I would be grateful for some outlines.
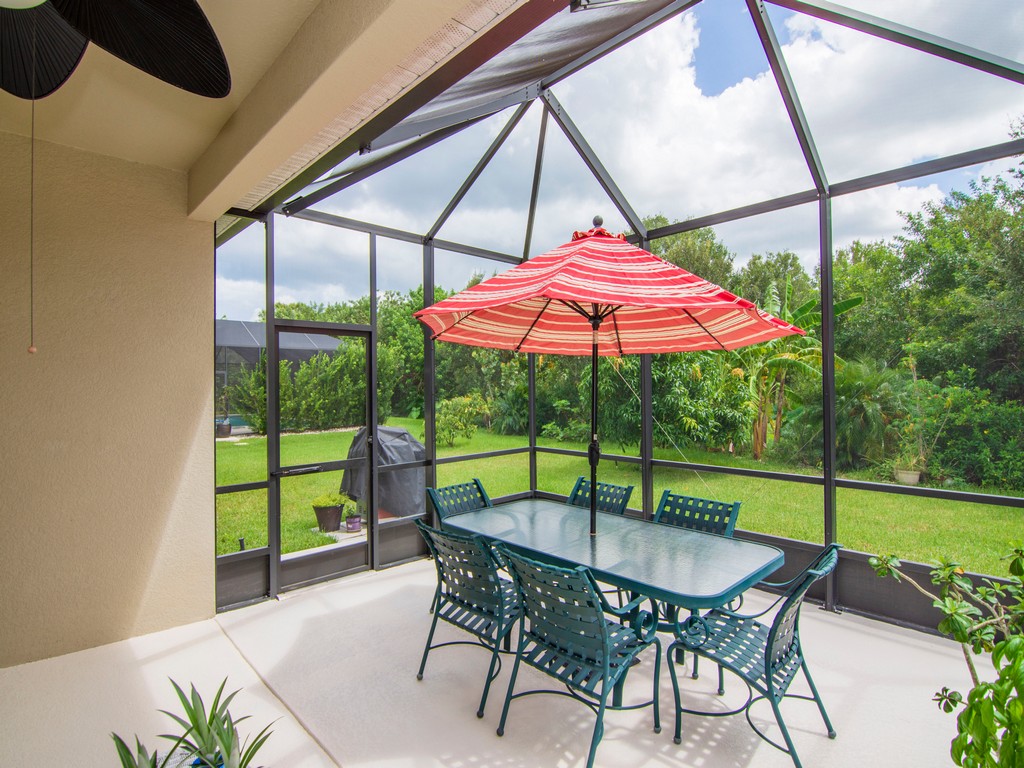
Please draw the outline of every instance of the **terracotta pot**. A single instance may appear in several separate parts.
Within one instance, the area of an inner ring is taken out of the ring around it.
[[[316,515],[319,529],[324,532],[336,531],[340,530],[342,506],[335,506],[321,507],[313,506]]]

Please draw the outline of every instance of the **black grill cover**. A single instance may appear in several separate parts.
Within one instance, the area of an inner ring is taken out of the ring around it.
[[[378,495],[380,517],[403,517],[421,515],[425,512],[425,468],[421,466],[390,472],[378,473],[379,484]],[[378,426],[379,443],[376,451],[377,467],[426,460],[425,447],[406,430],[394,427]],[[358,467],[345,469],[339,491],[360,502],[367,488],[367,469],[364,463]],[[362,427],[355,434],[347,458],[352,459],[366,458],[367,427]]]

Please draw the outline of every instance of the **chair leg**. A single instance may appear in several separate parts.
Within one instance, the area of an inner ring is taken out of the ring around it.
[[[495,669],[499,659],[499,640],[495,639],[494,647],[479,707],[477,713],[477,718],[483,718],[485,705],[488,695],[490,684],[496,676]]]
[[[718,664],[718,677],[719,681],[718,692],[719,695],[724,695],[724,672],[722,666]]]
[[[496,732],[499,737],[503,735],[506,721],[521,659],[522,643],[521,639],[510,677],[499,725]]]
[[[425,666],[429,652],[431,648],[432,639],[436,628],[438,616],[436,609],[433,613],[432,622],[424,649],[419,669],[417,673],[417,680],[422,680]]]
[[[836,732],[833,727],[827,714],[820,696],[812,679],[805,661],[801,665],[802,669],[807,680],[814,699],[818,707],[827,729],[828,736],[832,739],[836,738]]]
[[[596,754],[598,745],[603,736],[603,719],[606,708],[607,700],[607,692],[602,688],[602,694],[597,714],[597,717],[590,747],[586,768],[592,768]]]
[[[771,703],[774,714],[788,748],[788,752],[795,765],[795,768],[803,768],[800,761],[793,742],[790,736],[780,710],[779,703],[771,697],[768,697]]]
[[[656,658],[653,679],[653,701],[654,733],[661,733],[659,700],[660,688],[660,667],[662,650],[660,641],[655,637]]]
[[[681,744],[681,709],[680,690],[675,667],[677,658],[676,653],[680,648],[678,642],[673,642],[669,647],[667,653],[669,671],[673,689],[675,712],[675,724],[673,740],[675,744]]]

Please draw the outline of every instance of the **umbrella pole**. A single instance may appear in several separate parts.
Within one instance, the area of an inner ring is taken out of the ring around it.
[[[595,536],[597,532],[597,468],[600,458],[600,449],[598,439],[598,331],[602,318],[596,313],[596,309],[590,320],[593,329],[591,379],[591,433],[592,437],[588,451],[591,490],[590,497],[590,535]]]

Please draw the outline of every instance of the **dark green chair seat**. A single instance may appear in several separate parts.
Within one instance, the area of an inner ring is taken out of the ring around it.
[[[470,482],[451,485],[440,488],[427,488],[428,494],[437,515],[438,521],[443,525],[443,521],[450,516],[493,506],[491,501],[480,480],[475,478]]]
[[[537,693],[567,695],[589,706],[597,717],[586,766],[593,766],[597,747],[603,735],[603,719],[606,709],[619,710],[653,706],[655,732],[660,732],[658,693],[660,674],[661,644],[656,635],[656,607],[651,603],[651,612],[639,610],[645,598],[639,598],[620,608],[612,607],[601,593],[589,571],[583,567],[566,569],[529,559],[503,546],[499,551],[515,581],[523,612],[517,652],[497,733],[502,736],[512,699]],[[635,658],[652,644],[656,649],[652,700],[627,707],[621,704],[621,687]],[[521,662],[565,683],[566,690],[545,689],[514,692]]]
[[[654,515],[654,522],[732,537],[741,502],[723,502],[697,497],[693,497],[676,494],[667,489],[663,494]]]
[[[623,486],[601,482],[597,482],[597,510],[608,513],[621,515],[625,513],[634,486]],[[568,504],[589,509],[591,497],[591,481],[581,475],[577,480],[568,498]]]
[[[668,655],[676,708],[674,742],[681,743],[681,713],[709,716],[725,716],[744,712],[751,727],[761,738],[791,756],[797,768],[802,767],[780,710],[780,703],[785,697],[815,701],[831,739],[836,735],[807,667],[799,632],[799,612],[806,594],[814,582],[832,572],[838,561],[839,544],[830,544],[796,578],[783,584],[789,588],[767,609],[757,614],[745,615],[722,609],[714,609],[701,616],[691,616],[676,625],[676,640],[670,645]],[[747,702],[740,708],[726,712],[708,712],[683,708],[672,651],[682,647],[719,664],[721,693],[721,670],[726,669],[740,677],[748,686]],[[750,706],[761,699],[769,700],[785,741],[785,746],[770,739],[756,727],[750,717]],[[807,696],[787,693],[791,684],[801,669],[813,695]],[[757,621],[777,608],[771,623]]]
[[[424,538],[435,562],[438,581],[433,600],[433,617],[416,679],[421,680],[430,650],[448,645],[465,644],[479,644],[492,651],[491,661],[477,713],[477,717],[483,717],[489,686],[500,670],[500,647],[503,641],[507,650],[510,645],[510,633],[520,614],[518,596],[512,582],[499,576],[499,565],[489,545],[480,538],[435,529],[416,519],[416,524]],[[475,636],[477,642],[453,641],[431,644],[439,618]]]

